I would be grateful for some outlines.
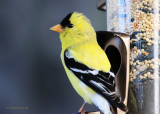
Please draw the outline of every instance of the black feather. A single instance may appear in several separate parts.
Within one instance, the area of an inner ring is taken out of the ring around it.
[[[66,26],[70,28],[74,27],[73,26],[73,24],[71,24],[70,20],[69,20],[73,13],[72,11],[71,13],[70,13],[61,21],[60,26],[61,24],[64,29]]]

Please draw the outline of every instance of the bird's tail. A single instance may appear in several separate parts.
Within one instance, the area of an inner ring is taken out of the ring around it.
[[[117,114],[117,107],[116,107],[112,105],[111,105],[110,109],[111,109],[112,114]],[[118,108],[125,112],[128,112],[128,108],[124,105],[126,104],[123,104],[123,108],[121,107],[122,108]]]
[[[119,104],[118,108],[125,112],[128,112],[128,109],[126,105],[122,102],[123,103]]]
[[[110,109],[111,109],[112,114],[117,114],[117,107],[111,105]]]

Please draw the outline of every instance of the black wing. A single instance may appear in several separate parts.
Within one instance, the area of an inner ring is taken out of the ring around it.
[[[106,73],[106,72],[99,71],[95,69],[91,69],[86,66],[85,65],[75,61],[75,59],[71,56],[67,50],[64,53],[64,60],[67,68],[73,72],[80,80],[95,91],[101,95],[106,99],[114,106],[119,108],[124,111],[127,111],[127,108],[120,99],[118,95],[116,94],[115,89],[115,80],[114,76],[116,76],[111,72]]]

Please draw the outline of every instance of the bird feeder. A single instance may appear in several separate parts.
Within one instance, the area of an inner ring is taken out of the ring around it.
[[[119,32],[128,34],[130,37],[130,66],[129,81],[128,106],[129,110],[128,113],[135,114],[159,114],[160,112],[160,97],[159,99],[160,92],[159,73],[160,58],[159,60],[160,54],[160,46],[159,48],[160,40],[160,24],[159,19],[160,9],[160,1],[158,0],[106,0],[106,2],[101,0],[98,5],[98,9],[105,10],[106,8],[107,22],[107,31]]]

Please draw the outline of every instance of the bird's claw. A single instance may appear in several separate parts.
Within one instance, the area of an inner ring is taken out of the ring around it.
[[[81,114],[85,114],[85,111],[84,110],[79,113]]]
[[[80,112],[80,114],[85,114],[84,105],[85,107],[85,101],[81,107],[78,112]]]

